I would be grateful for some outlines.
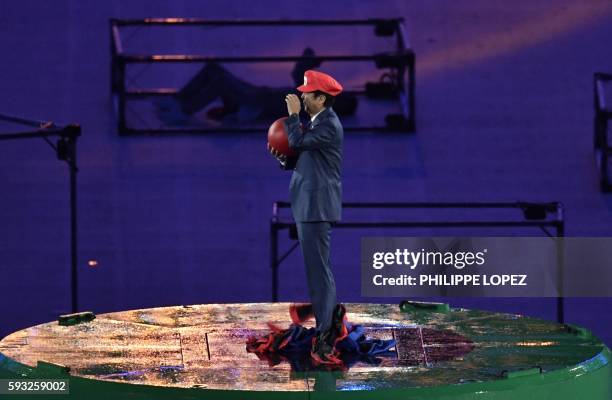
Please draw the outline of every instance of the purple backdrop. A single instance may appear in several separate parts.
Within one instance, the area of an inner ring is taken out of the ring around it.
[[[117,137],[109,90],[109,18],[148,17],[259,18],[358,18],[403,16],[417,60],[418,133],[413,135],[346,134],[344,170],[345,201],[562,201],[566,208],[568,236],[612,236],[612,199],[599,193],[592,151],[592,72],[612,70],[612,56],[607,39],[612,35],[612,8],[607,2],[535,1],[506,5],[485,0],[416,2],[309,2],[247,3],[236,1],[107,1],[3,2],[0,6],[0,51],[4,58],[0,66],[0,112],[83,125],[83,136],[79,142],[79,263],[81,309],[99,312],[188,303],[270,301],[268,224],[273,200],[286,200],[289,174],[281,172],[265,151],[264,135],[217,135],[213,137]],[[38,140],[0,142],[0,289],[4,295],[0,307],[0,337],[27,326],[48,321],[69,310],[69,247],[68,172],[44,141]],[[231,40],[238,40],[237,52],[298,54],[307,44],[324,53],[361,51],[370,45],[367,35],[357,35],[340,49],[305,30],[282,44],[274,32],[259,31],[256,37],[227,38],[227,42],[205,42],[211,53],[226,51]],[[359,231],[335,231],[333,239],[333,260],[340,301],[386,301],[359,297]],[[567,321],[588,327],[607,342],[612,343],[611,299],[568,299]],[[450,304],[555,318],[554,299],[449,299]],[[297,251],[281,266],[281,301],[308,299],[301,257]],[[346,80],[351,86],[371,78],[371,69],[357,70]],[[209,32],[202,30],[189,35],[197,45]],[[177,72],[168,79],[183,82],[189,73]],[[289,82],[287,68],[280,73],[283,86]],[[99,261],[97,269],[86,266],[89,258]],[[261,70],[261,76],[274,76],[276,69]],[[181,50],[185,44],[179,36],[172,41]],[[258,80],[257,69],[248,72],[251,79]],[[367,233],[396,234],[383,230]],[[15,129],[3,124],[3,132]],[[291,244],[283,238],[283,249]]]

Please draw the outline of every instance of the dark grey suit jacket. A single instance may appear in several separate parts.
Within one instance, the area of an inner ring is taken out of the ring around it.
[[[290,198],[293,215],[295,222],[336,221],[341,219],[342,190],[341,181],[341,173],[343,134],[343,129],[339,119],[332,108],[326,108],[317,116],[308,130],[302,133],[298,115],[294,114],[286,120],[289,144],[292,149],[298,153],[297,161],[293,160],[295,164],[290,184]]]

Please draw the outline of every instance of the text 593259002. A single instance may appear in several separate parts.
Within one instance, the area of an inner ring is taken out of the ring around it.
[[[2,379],[0,382],[0,394],[26,394],[24,393],[33,394],[69,394],[69,381],[66,379]]]

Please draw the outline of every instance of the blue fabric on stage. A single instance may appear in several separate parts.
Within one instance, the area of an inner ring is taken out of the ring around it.
[[[396,344],[395,340],[391,339],[387,340],[377,339],[367,339],[365,335],[363,326],[359,325],[352,325],[347,323],[347,327],[349,331],[349,335],[343,340],[337,344],[336,348],[343,353],[348,353],[372,356],[382,354],[390,351]]]
[[[310,352],[313,339],[316,334],[315,328],[307,328],[298,324],[292,324],[286,329],[280,329],[271,325],[273,332],[261,338],[250,338],[247,342],[247,351],[255,353],[261,358],[268,360],[271,366],[283,361],[288,361],[296,371],[310,370],[315,369],[310,362]],[[346,322],[348,335],[337,343],[336,347],[344,364],[342,367],[347,368],[358,361],[376,365],[381,361],[374,356],[390,356],[396,353],[392,351],[396,344],[395,340],[370,339],[366,338],[364,326],[354,325]]]

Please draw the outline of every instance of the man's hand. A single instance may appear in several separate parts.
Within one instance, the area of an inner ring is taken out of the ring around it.
[[[291,114],[299,113],[301,109],[301,104],[300,100],[298,96],[294,94],[288,94],[285,99],[286,100],[287,108],[289,116],[293,115]]]
[[[269,143],[267,145],[268,150],[278,161],[282,163],[286,162],[287,158],[287,156],[282,154],[272,147],[271,147]]]

